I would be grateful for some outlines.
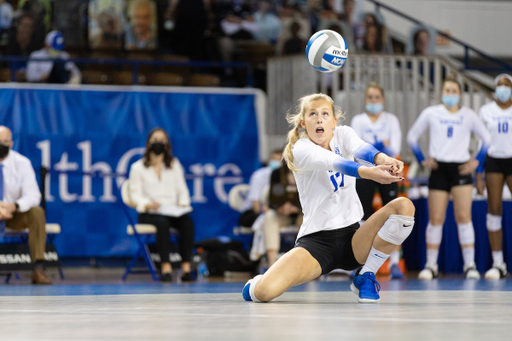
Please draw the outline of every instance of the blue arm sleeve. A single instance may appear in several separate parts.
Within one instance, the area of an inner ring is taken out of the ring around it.
[[[383,142],[378,142],[372,145],[374,146],[374,147],[380,151],[384,151],[385,149]]]
[[[489,146],[484,144],[483,143],[475,159],[479,161],[479,165],[477,168],[476,172],[478,173],[482,173],[484,168],[485,159],[487,154],[487,151]]]
[[[362,145],[355,151],[354,156],[358,159],[366,161],[370,163],[374,164],[374,159],[377,154],[381,152],[369,143],[366,143]]]
[[[358,168],[362,165],[352,161],[350,161],[343,158],[339,157],[333,163],[334,168],[339,172],[343,174],[351,176],[356,178],[360,178],[360,177],[358,173]]]
[[[410,143],[410,146],[419,163],[421,164],[425,159],[418,144],[416,143]]]

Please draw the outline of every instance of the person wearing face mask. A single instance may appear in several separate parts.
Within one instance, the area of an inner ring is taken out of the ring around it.
[[[266,204],[261,202],[261,195],[264,188],[270,185],[270,178],[272,171],[282,166],[281,165],[282,150],[278,149],[272,152],[268,165],[255,171],[251,176],[249,185],[250,185],[249,191],[242,207],[242,213],[239,220],[239,226],[251,227],[259,215],[266,212],[268,208]]]
[[[22,230],[29,229],[29,233],[28,237],[31,260],[35,265],[32,278],[32,284],[53,284],[45,275],[43,265],[45,259],[44,254],[46,246],[46,233],[45,226],[46,222],[44,210],[39,206],[41,198],[41,194],[36,179],[35,172],[29,159],[15,151],[11,149],[13,145],[11,130],[4,126],[0,126],[0,235],[3,235],[6,227],[15,230]]]
[[[502,194],[505,182],[512,192],[512,131],[508,130],[512,128],[512,75],[502,74],[496,77],[494,83],[496,87],[495,94],[496,100],[482,106],[480,110],[480,117],[484,122],[491,135],[491,140],[485,163],[485,184],[482,173],[477,174],[477,189],[480,194],[484,193],[485,186],[487,189],[488,207],[487,226],[492,252],[493,265],[485,274],[485,278],[495,280],[507,278],[507,267],[503,256],[502,245],[503,241],[502,226]]]
[[[384,104],[385,100],[383,87],[374,82],[370,82],[366,89],[365,96],[365,113],[354,116],[351,122],[351,126],[362,140],[372,145],[378,150],[396,159],[400,155],[402,134],[399,122],[396,116],[390,113],[384,111]],[[373,199],[377,188],[382,199],[383,207],[398,196],[398,183],[384,184],[380,184],[374,181],[366,179],[356,179],[356,189],[364,210],[364,216],[360,223],[364,223],[374,212]],[[391,279],[403,279],[403,274],[398,264],[400,257],[397,249],[390,256],[389,268]]]
[[[46,35],[45,43],[45,47],[30,54],[29,61],[27,65],[26,77],[29,82],[62,84],[66,83],[73,84],[81,84],[81,72],[73,62],[67,61],[70,57],[68,53],[63,51],[64,43],[64,39],[62,35],[59,31],[52,31]],[[53,59],[49,61],[39,61],[36,59]]]
[[[466,279],[479,279],[480,275],[476,268],[475,260],[475,235],[471,215],[473,181],[472,172],[476,170],[480,174],[483,170],[483,164],[491,138],[483,123],[473,110],[460,104],[461,96],[461,87],[456,76],[450,75],[444,81],[442,87],[442,104],[429,107],[424,110],[411,128],[408,134],[408,143],[421,165],[431,170],[429,185],[428,205],[429,209],[429,221],[426,231],[427,253],[427,261],[425,267],[419,274],[420,279],[430,280],[438,276],[438,257],[442,236],[442,230],[451,193],[453,200],[454,212],[458,230],[459,241],[461,245],[464,263],[464,270]],[[419,138],[428,127],[430,131],[429,158],[425,159],[417,142]],[[471,159],[469,151],[471,132],[477,133],[483,143],[476,157]]]
[[[149,133],[146,143],[146,148],[143,158],[135,162],[131,167],[129,177],[131,199],[136,204],[136,208],[139,213],[139,223],[155,225],[157,229],[156,242],[158,252],[161,258],[161,280],[165,282],[172,282],[172,268],[168,257],[171,251],[170,236],[170,227],[174,228],[180,231],[180,254],[182,258],[181,266],[183,274],[181,278],[182,282],[196,281],[191,272],[191,262],[194,239],[194,224],[188,213],[182,213],[178,216],[165,214],[172,207],[181,207],[183,212],[191,210],[191,200],[182,165],[176,157],[172,155],[172,147],[167,132],[162,128],[155,128]]]

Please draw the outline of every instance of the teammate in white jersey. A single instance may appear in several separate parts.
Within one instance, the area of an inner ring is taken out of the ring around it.
[[[351,127],[335,125],[343,116],[330,97],[322,94],[313,94],[300,99],[297,114],[288,116],[288,121],[294,126],[288,135],[288,143],[283,154],[295,177],[304,216],[295,247],[283,256],[263,275],[259,275],[246,283],[242,293],[246,301],[267,302],[279,296],[292,287],[312,280],[337,268],[353,270],[363,266],[351,285],[352,291],[358,295],[358,302],[378,302],[380,287],[375,278],[375,274],[392,252],[409,236],[414,224],[414,205],[406,198],[395,199],[373,215],[360,227],[358,221],[363,217],[363,210],[355,189],[355,179],[360,177],[387,184],[402,180],[403,163],[384,154],[359,138]],[[378,165],[374,167],[360,165],[353,160],[360,160]]]
[[[475,237],[471,216],[472,196],[472,173],[477,167],[482,166],[489,143],[490,137],[482,122],[474,111],[459,104],[461,96],[461,87],[456,77],[448,76],[443,83],[442,92],[442,98],[443,104],[429,107],[423,111],[408,133],[408,142],[420,163],[425,167],[431,169],[428,200],[429,214],[429,223],[426,230],[427,254],[427,261],[424,269],[419,274],[420,279],[431,279],[438,276],[438,260],[439,248],[442,238],[442,230],[451,193],[453,200],[455,219],[457,223],[459,239],[462,248],[465,275],[467,279],[479,279],[480,275],[476,268],[474,243]],[[425,159],[417,143],[419,137],[428,127],[430,131],[429,159]],[[480,151],[475,159],[470,159],[469,148],[471,132],[475,132],[483,141]]]
[[[366,112],[354,116],[351,122],[351,126],[361,139],[368,143],[372,144],[375,148],[388,155],[395,158],[399,156],[401,148],[401,142],[402,135],[398,119],[395,115],[383,111],[385,99],[383,87],[374,82],[370,82],[367,87],[365,93],[365,106]],[[356,190],[363,207],[364,213],[361,223],[364,223],[375,211],[373,207],[373,200],[377,188],[382,200],[382,204],[385,205],[398,196],[398,183],[384,184],[380,184],[374,181],[366,179],[356,179]],[[399,250],[394,250],[390,257],[389,271],[392,279],[403,279],[403,274],[399,266]]]
[[[482,195],[486,184],[488,196],[488,203],[487,226],[492,251],[493,265],[485,274],[485,279],[501,279],[507,277],[507,267],[503,257],[502,244],[503,240],[502,231],[502,192],[505,181],[512,192],[512,130],[512,111],[512,76],[505,74],[497,76],[494,83],[496,87],[496,100],[481,107],[480,112],[480,117],[484,122],[491,135],[491,141],[485,162],[485,184],[481,173],[477,175],[477,189]]]

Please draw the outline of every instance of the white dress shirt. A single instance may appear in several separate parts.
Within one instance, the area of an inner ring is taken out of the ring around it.
[[[132,200],[136,205],[137,212],[146,212],[146,206],[153,202],[157,202],[161,205],[174,206],[190,206],[191,201],[189,191],[185,180],[184,171],[182,166],[178,159],[174,157],[169,169],[163,164],[161,170],[160,179],[157,175],[153,166],[145,167],[142,159],[135,162],[131,167],[129,176],[130,186],[130,195]]]
[[[4,185],[3,201],[7,203],[18,203],[20,212],[25,212],[34,207],[39,206],[41,198],[41,194],[36,179],[35,173],[30,160],[26,157],[11,149],[5,161],[0,162],[3,166],[3,187]]]

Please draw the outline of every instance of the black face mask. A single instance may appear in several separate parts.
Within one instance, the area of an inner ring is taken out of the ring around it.
[[[150,145],[150,149],[154,154],[158,155],[162,154],[165,150],[166,145],[163,143],[159,142],[155,142]]]
[[[2,144],[0,144],[0,157],[1,159],[5,158],[8,154],[10,149],[10,147]]]

